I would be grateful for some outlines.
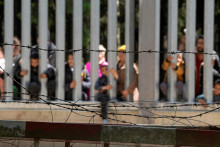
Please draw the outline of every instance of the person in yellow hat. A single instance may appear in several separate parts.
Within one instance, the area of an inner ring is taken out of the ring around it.
[[[125,101],[129,94],[132,94],[136,87],[137,87],[138,83],[138,72],[136,66],[134,66],[134,73],[133,80],[128,87],[125,87],[125,67],[126,51],[126,45],[122,45],[122,46],[118,48],[118,56],[119,60],[117,64],[117,72],[114,68],[110,69],[110,72],[114,77],[117,81],[117,98],[115,98],[119,101]]]

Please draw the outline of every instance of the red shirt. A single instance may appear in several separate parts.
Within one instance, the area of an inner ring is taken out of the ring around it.
[[[195,55],[196,65],[196,81],[195,85],[196,83],[195,88],[195,90],[196,94],[195,92],[196,96],[199,94],[200,77],[200,71],[201,63],[205,60],[202,58],[203,59],[199,59],[199,55],[201,54],[197,54]]]

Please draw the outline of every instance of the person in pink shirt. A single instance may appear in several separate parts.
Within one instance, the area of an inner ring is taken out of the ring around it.
[[[106,65],[104,66],[108,66],[108,62],[107,62],[105,57],[106,49],[103,45],[99,45],[99,52],[100,50],[99,55],[99,65],[98,74],[99,78],[102,77],[101,71],[100,67],[101,69],[101,66]],[[89,73],[89,77],[91,74],[91,62],[87,62],[85,66],[86,69]],[[90,99],[90,93],[89,89],[86,93],[88,96],[88,102]]]
[[[3,100],[4,100],[4,77],[5,63],[4,52],[3,48],[0,47],[0,99]]]
[[[99,45],[99,51],[102,51],[100,52],[99,53],[99,70],[98,73],[100,78],[102,76],[101,72],[100,67],[104,65],[108,66],[108,63],[105,58],[106,49],[103,45]],[[90,76],[91,74],[91,63],[89,62],[87,62],[85,66],[89,73]]]

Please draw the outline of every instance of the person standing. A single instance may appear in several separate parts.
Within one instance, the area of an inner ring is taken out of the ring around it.
[[[104,65],[100,67],[102,75],[100,78],[99,77],[95,84],[95,89],[99,91],[98,96],[97,95],[98,101],[102,102],[101,103],[101,116],[103,120],[103,123],[106,124],[107,122],[107,114],[108,102],[110,99],[108,92],[108,90],[112,89],[112,85],[109,85],[108,82],[108,66]]]
[[[117,72],[114,68],[110,69],[110,73],[113,75],[117,82],[117,95],[116,99],[119,101],[125,101],[129,94],[132,94],[137,86],[138,86],[138,74],[137,65],[135,64],[133,64],[134,73],[132,82],[130,84],[128,87],[125,87],[125,66],[125,59],[126,53],[125,55],[126,47],[127,46],[123,45],[122,46],[118,48],[118,56],[119,60],[117,64]]]
[[[0,93],[1,91],[0,95],[0,99],[3,100],[4,100],[4,71],[3,71],[5,68],[5,63],[4,52],[2,48],[0,46],[0,68],[1,66],[0,71]]]
[[[196,69],[196,75],[195,90],[195,96],[199,96],[197,95],[201,94],[200,91],[200,75],[201,71],[200,73],[202,63],[204,62],[204,53],[203,55],[204,47],[204,40],[203,36],[201,36],[197,39],[196,44],[196,50],[197,54],[195,55]]]

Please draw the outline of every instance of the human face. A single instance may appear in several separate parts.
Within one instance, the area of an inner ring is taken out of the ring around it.
[[[39,65],[39,59],[35,59],[31,58],[31,66],[35,68]]]
[[[125,62],[125,53],[121,52],[118,52],[118,56],[120,61],[123,62]]]
[[[4,55],[1,49],[0,50],[0,58],[4,58]]]
[[[105,56],[105,52],[101,50],[100,49],[99,56],[99,61],[102,61],[103,60]]]
[[[181,41],[185,46],[186,42],[186,35],[184,35],[181,40]]]
[[[178,54],[177,56],[177,60],[178,64],[180,61],[181,63],[183,59],[183,55],[182,54]]]
[[[107,76],[108,76],[108,74],[107,67],[102,67],[101,70],[101,74]]]
[[[220,84],[215,84],[214,89],[214,96],[216,96],[220,94]]]
[[[69,54],[68,57],[68,61],[67,61],[70,67],[73,67],[74,65],[73,55],[71,54]]]
[[[203,52],[204,46],[204,39],[201,38],[197,40],[197,44],[196,45],[198,53],[199,52]]]

